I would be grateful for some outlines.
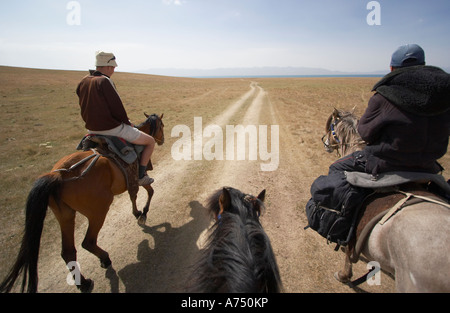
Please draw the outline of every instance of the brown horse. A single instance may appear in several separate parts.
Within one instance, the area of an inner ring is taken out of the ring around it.
[[[352,276],[352,263],[358,262],[360,252],[370,261],[375,261],[382,269],[395,277],[397,292],[450,292],[450,281],[447,276],[450,270],[449,252],[450,233],[447,228],[450,223],[450,211],[449,206],[444,199],[440,199],[417,184],[404,184],[397,187],[392,195],[388,193],[369,197],[363,204],[363,213],[356,231],[358,242],[349,243],[345,248],[346,257],[344,269],[336,273],[335,278],[344,283],[349,283]],[[326,126],[326,133],[323,139],[326,150],[330,152],[337,150],[340,155],[344,156],[364,148],[365,144],[360,137],[357,131],[358,118],[352,113],[335,110],[328,119]],[[419,200],[404,205],[406,191],[409,197]],[[362,283],[366,278],[358,280]]]
[[[62,248],[61,255],[73,275],[77,287],[83,292],[88,292],[92,290],[93,284],[92,280],[84,278],[79,271],[79,267],[76,262],[77,256],[74,239],[75,221],[76,211],[87,217],[90,224],[81,246],[98,257],[103,268],[109,267],[111,263],[108,253],[100,248],[97,244],[98,233],[102,227],[109,208],[113,201],[113,197],[127,191],[127,181],[122,171],[114,161],[100,155],[96,156],[96,152],[88,151],[86,152],[78,152],[64,157],[54,165],[52,171],[38,178],[29,194],[26,206],[25,232],[17,259],[9,274],[0,286],[0,292],[10,292],[19,275],[23,272],[22,291],[33,292],[37,292],[38,274],[37,270],[40,242],[47,207],[50,206],[60,225],[62,240]],[[155,141],[161,146],[164,142],[164,125],[161,118],[154,114],[149,117],[146,113],[147,120],[136,128],[154,137]],[[136,197],[132,198],[134,216],[143,224],[154,192],[152,186],[144,186],[148,193],[148,198],[143,213],[138,211],[136,205]],[[83,162],[87,158],[97,159]]]

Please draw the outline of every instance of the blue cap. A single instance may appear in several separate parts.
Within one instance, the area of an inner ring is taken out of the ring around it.
[[[400,47],[393,53],[390,66],[395,67],[403,67],[419,65],[425,65],[425,54],[423,49],[419,45],[415,44],[408,44]]]

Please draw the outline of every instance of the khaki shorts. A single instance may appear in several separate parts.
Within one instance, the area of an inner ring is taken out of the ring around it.
[[[138,129],[129,125],[125,124],[121,124],[121,125],[113,129],[104,131],[88,131],[89,134],[95,134],[102,135],[119,137],[124,139],[129,142],[133,143],[135,141],[140,137],[141,133]]]

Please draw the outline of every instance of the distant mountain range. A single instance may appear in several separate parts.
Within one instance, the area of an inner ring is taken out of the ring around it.
[[[389,70],[382,70],[367,72],[349,72],[335,71],[319,68],[297,67],[253,67],[251,68],[228,68],[206,69],[188,69],[166,68],[157,68],[137,71],[137,73],[149,74],[166,76],[185,77],[255,77],[292,76],[364,76],[368,75],[373,76],[383,76],[387,74]],[[450,67],[441,68],[450,74]]]
[[[353,75],[357,76],[366,75],[372,75],[383,76],[388,73],[386,70],[382,71],[364,72],[347,72],[335,71],[319,68],[295,67],[254,67],[250,68],[228,68],[206,69],[187,69],[165,68],[157,68],[138,71],[140,73],[166,76],[187,77],[258,77],[267,76],[271,77],[276,76],[349,76]]]

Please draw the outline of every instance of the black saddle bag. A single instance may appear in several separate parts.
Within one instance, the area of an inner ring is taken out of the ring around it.
[[[349,184],[346,179],[345,173],[341,171],[331,172],[328,176],[319,176],[313,183],[311,187],[311,193],[312,197],[308,202],[306,206],[306,213],[309,225],[307,226],[314,230],[329,241],[343,246],[347,245],[353,234],[356,223],[356,219],[360,208],[366,196],[371,193],[371,190],[354,186]]]

